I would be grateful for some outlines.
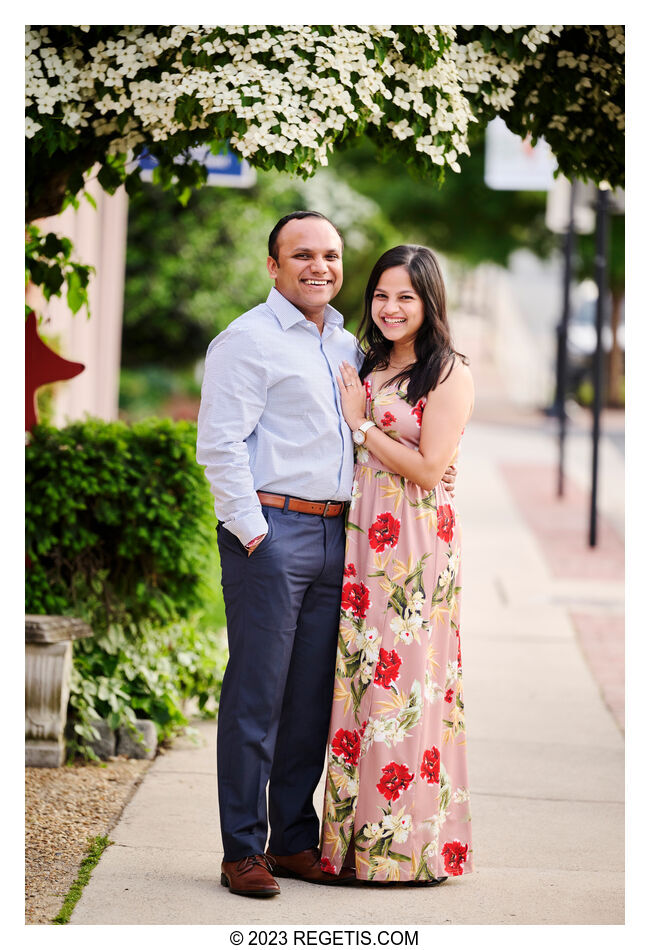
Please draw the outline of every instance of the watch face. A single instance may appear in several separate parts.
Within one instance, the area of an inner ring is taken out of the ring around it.
[[[358,445],[363,445],[365,441],[365,433],[360,430],[355,430],[353,433],[353,441]]]

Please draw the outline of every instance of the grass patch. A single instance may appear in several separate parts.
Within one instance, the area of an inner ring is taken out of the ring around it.
[[[66,896],[61,909],[52,922],[56,924],[67,924],[75,906],[81,896],[83,889],[87,883],[104,850],[112,843],[107,836],[97,836],[88,839],[89,843],[87,854],[82,862],[77,876]]]

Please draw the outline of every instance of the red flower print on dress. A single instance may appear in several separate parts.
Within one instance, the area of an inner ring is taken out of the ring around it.
[[[402,792],[408,788],[414,777],[414,773],[410,773],[406,765],[392,762],[382,768],[382,776],[376,787],[381,794],[389,801],[395,801],[401,796]]]
[[[440,753],[437,747],[433,746],[430,750],[425,750],[420,769],[420,775],[430,784],[435,784],[439,783],[440,773]]]
[[[437,510],[437,516],[438,520],[437,527],[437,536],[447,543],[451,541],[453,537],[453,531],[455,524],[455,516],[453,508],[449,505],[440,505]]]
[[[364,386],[367,398],[367,399],[372,400],[371,382],[369,378],[367,378],[364,382]]]
[[[380,647],[378,662],[375,669],[374,684],[389,689],[392,683],[398,679],[399,675],[399,669],[402,663],[402,660],[395,650],[389,652]]]
[[[362,582],[358,583],[354,583],[349,582],[343,585],[341,606],[343,611],[351,611],[353,615],[360,619],[364,619],[370,606],[369,589]]]
[[[444,699],[446,703],[451,703],[453,699],[454,694],[454,690],[450,687],[446,692]]]
[[[380,421],[381,426],[388,428],[396,422],[396,418],[390,411],[386,411]]]
[[[445,843],[441,853],[445,862],[445,869],[447,873],[453,876],[458,876],[463,874],[463,865],[467,858],[468,844],[462,844],[457,840]]]
[[[371,526],[368,532],[370,546],[379,553],[383,552],[386,547],[395,547],[398,543],[400,528],[400,521],[392,516],[388,511],[379,515],[376,520]]]
[[[418,426],[421,427],[422,421],[422,416],[425,404],[421,398],[411,411],[411,415],[414,415]]]
[[[336,875],[336,870],[327,857],[321,857],[320,864],[321,870],[327,873]]]
[[[356,569],[354,563],[350,562],[350,563],[346,565],[344,570],[343,577],[356,577]]]
[[[355,766],[358,764],[360,755],[360,745],[361,735],[357,730],[349,731],[339,728],[332,739],[332,751],[335,756],[342,757],[346,763]]]

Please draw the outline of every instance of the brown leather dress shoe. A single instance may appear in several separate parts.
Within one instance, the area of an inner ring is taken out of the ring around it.
[[[351,884],[356,881],[356,875],[353,868],[343,868],[338,875],[322,871],[318,848],[314,847],[292,855],[278,856],[266,851],[266,855],[273,863],[274,867],[273,872],[276,877],[293,878],[302,880],[311,883],[326,885],[338,885]]]
[[[229,888],[231,893],[243,896],[256,897],[270,897],[280,894],[280,887],[272,875],[272,863],[266,855],[253,855],[231,862],[223,861],[221,868],[221,885]]]

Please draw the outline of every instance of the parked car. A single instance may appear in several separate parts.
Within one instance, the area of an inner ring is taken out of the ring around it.
[[[567,357],[569,390],[575,390],[586,377],[591,378],[596,345],[596,303],[595,288],[592,283],[588,288],[578,292],[578,303],[571,315],[567,333]],[[606,311],[602,331],[602,347],[605,355],[612,350],[611,302]],[[617,330],[617,341],[624,359],[625,349],[625,303],[624,298],[621,305]]]

